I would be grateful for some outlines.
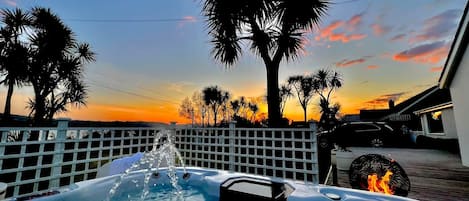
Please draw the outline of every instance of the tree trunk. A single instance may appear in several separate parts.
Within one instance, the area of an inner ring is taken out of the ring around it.
[[[34,104],[35,109],[34,118],[33,117],[34,123],[35,125],[39,125],[43,123],[44,123],[44,119],[46,111],[45,106],[45,98],[43,98],[41,94],[36,93],[35,98],[35,106]]]
[[[268,113],[269,127],[280,127],[281,120],[280,109],[280,100],[279,95],[278,78],[279,64],[276,64],[272,63],[270,64],[266,64],[267,78],[267,93],[268,109]]]
[[[4,115],[3,119],[6,120],[10,120],[11,118],[11,101],[14,89],[14,83],[11,81],[9,81],[8,84],[8,88],[6,100],[5,105],[4,111]]]
[[[307,108],[305,107],[303,108],[304,114],[304,122],[308,121],[307,120]]]

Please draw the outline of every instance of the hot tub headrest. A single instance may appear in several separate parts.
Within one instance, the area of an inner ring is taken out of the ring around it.
[[[293,192],[294,188],[288,184],[269,180],[249,177],[236,177],[225,180],[221,185],[220,190],[220,201],[233,201],[237,200],[250,201],[286,201],[288,196]]]

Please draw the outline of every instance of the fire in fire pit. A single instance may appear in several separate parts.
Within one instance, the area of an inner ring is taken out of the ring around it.
[[[349,177],[352,188],[377,192],[402,196],[407,196],[410,190],[410,180],[402,167],[395,161],[382,155],[376,154],[366,154],[368,155],[363,155],[355,159],[350,166]]]
[[[378,175],[374,173],[375,174],[368,175],[368,190],[371,192],[378,192],[391,195],[394,193],[390,187],[389,186],[389,182],[393,173],[392,172],[388,170],[389,171],[386,171],[385,175],[380,178],[382,179],[378,179]]]

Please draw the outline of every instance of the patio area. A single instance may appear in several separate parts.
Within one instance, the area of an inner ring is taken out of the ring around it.
[[[387,148],[361,148],[356,147],[351,149],[357,157],[364,154],[368,154],[372,153],[385,155],[394,159],[404,168],[411,182],[411,190],[408,197],[420,200],[469,200],[469,168],[462,166],[461,160],[458,154],[440,150],[422,149],[409,149]],[[338,184],[342,187],[350,187],[348,173],[347,171],[338,170]]]

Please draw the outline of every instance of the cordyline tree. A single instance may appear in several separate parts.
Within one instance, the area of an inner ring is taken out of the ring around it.
[[[31,22],[31,18],[29,14],[19,9],[11,10],[4,9],[0,11],[2,15],[1,21],[4,25],[0,30],[0,71],[1,75],[4,79],[0,81],[0,84],[5,84],[8,88],[4,111],[4,120],[9,120],[11,113],[11,100],[15,86],[21,86],[26,83],[27,79],[28,59],[29,54],[27,46],[20,40],[20,37],[24,32],[26,28]]]
[[[316,85],[315,81],[312,76],[311,76],[295,75],[297,76],[293,76],[289,77],[288,81],[288,85],[289,85],[293,88],[296,93],[299,102],[303,110],[304,114],[304,120],[306,123],[307,119],[307,107],[315,92]]]
[[[321,109],[321,114],[319,126],[325,129],[329,129],[333,127],[333,124],[336,120],[335,116],[338,112],[340,108],[340,104],[335,104],[331,106],[330,100],[332,93],[343,85],[343,80],[341,74],[337,72],[325,69],[319,69],[313,76],[315,83],[315,92],[320,96],[320,100],[319,105]]]
[[[212,110],[214,118],[214,127],[217,123],[217,117],[221,106],[229,101],[230,97],[229,92],[221,90],[216,86],[210,86],[212,87],[208,87],[204,88],[202,92],[203,96],[204,103]]]
[[[33,87],[35,96],[34,100],[30,100],[30,105],[31,113],[35,113],[33,119],[36,124],[43,122],[45,120],[51,120],[56,113],[66,111],[66,105],[71,104],[78,106],[85,104],[86,94],[86,89],[82,77],[84,64],[95,60],[95,55],[90,49],[88,43],[79,43],[75,38],[73,31],[63,23],[61,19],[49,9],[43,8],[33,8],[31,12],[32,20],[29,40],[31,44],[31,62],[29,70],[29,79]]]
[[[218,0],[205,0],[203,7],[203,14],[207,17],[207,21],[209,32],[212,38],[213,48],[212,53],[215,59],[228,66],[234,65],[237,61],[241,53],[241,45],[242,41],[249,41],[251,51],[260,56],[264,62],[267,74],[267,95],[269,126],[274,127],[279,125],[281,120],[278,75],[280,62],[285,58],[287,61],[296,59],[302,49],[302,42],[306,33],[319,23],[321,18],[326,13],[330,3],[326,0]]]

